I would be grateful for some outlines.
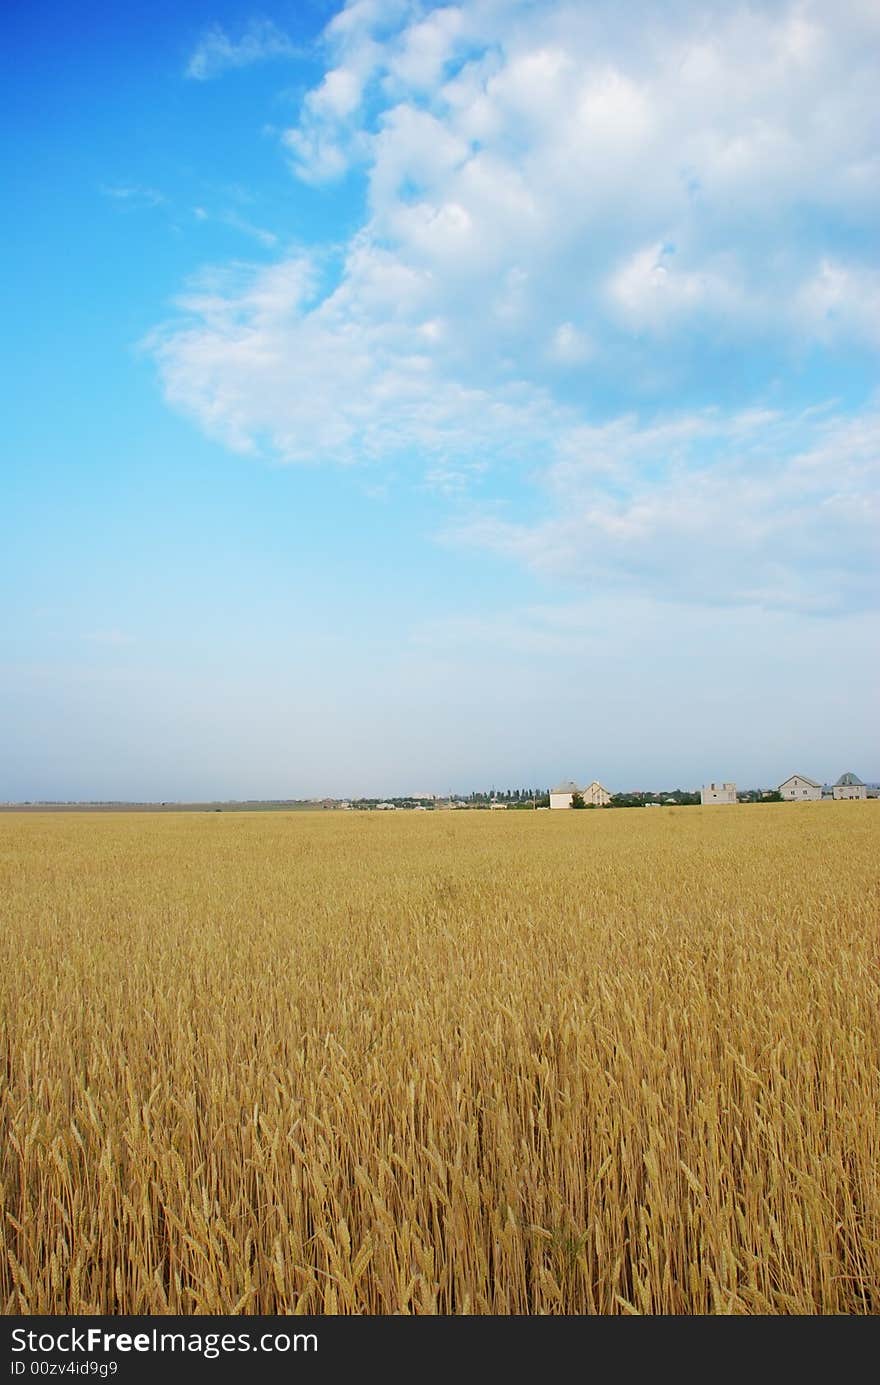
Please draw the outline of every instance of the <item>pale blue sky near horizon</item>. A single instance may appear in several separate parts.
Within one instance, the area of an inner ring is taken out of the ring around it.
[[[66,6],[39,0],[3,13],[5,318],[0,479],[0,800],[287,798],[460,791],[598,778],[613,788],[694,786],[713,778],[769,786],[795,771],[829,782],[847,770],[879,780],[880,272],[876,242],[880,194],[880,14],[865,0],[649,5],[482,0],[444,6],[400,0]]]

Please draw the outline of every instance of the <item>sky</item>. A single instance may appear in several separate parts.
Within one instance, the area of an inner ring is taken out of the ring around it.
[[[880,82],[880,12],[874,0],[670,0],[669,4],[509,0],[234,3],[230,0],[79,5],[13,0],[2,18],[4,324],[0,378],[0,800],[169,800],[418,794],[599,779],[614,791],[734,779],[741,787],[774,785],[795,771],[828,782],[846,771],[880,779],[880,384]]]

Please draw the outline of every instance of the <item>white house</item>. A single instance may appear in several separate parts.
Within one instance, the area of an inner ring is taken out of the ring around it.
[[[719,804],[737,804],[736,784],[732,782],[714,782],[701,786],[701,801],[702,805]]]
[[[590,805],[601,807],[610,803],[611,796],[608,790],[596,780],[582,788],[572,781],[566,781],[550,790],[550,808],[571,808],[573,795],[577,792],[583,798],[585,806]]]
[[[610,792],[602,785],[597,781],[594,780],[581,791],[585,804],[593,804],[596,806],[605,806],[610,803],[611,799]]]
[[[778,786],[778,791],[786,801],[809,801],[820,800],[822,795],[822,785],[805,776],[794,774]]]
[[[835,800],[850,799],[867,799],[867,786],[851,772],[842,775],[833,787],[832,795]]]
[[[571,808],[573,794],[580,792],[579,786],[572,781],[565,781],[550,790],[550,809],[564,809]]]

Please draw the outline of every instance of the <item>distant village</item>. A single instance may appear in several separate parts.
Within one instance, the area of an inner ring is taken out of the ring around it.
[[[821,799],[861,799],[878,795],[878,788],[867,785],[852,772],[846,772],[833,785],[823,784],[807,776],[794,773],[774,789],[738,791],[736,783],[729,781],[713,781],[703,785],[698,793],[661,795],[642,794],[614,795],[596,780],[581,788],[572,782],[559,785],[549,792],[549,809],[569,809],[573,807],[613,807],[618,799],[644,798],[641,806],[653,807],[680,804],[682,800],[703,805],[730,805],[744,802],[777,801],[817,801]]]
[[[852,772],[846,772],[833,784],[819,782],[805,775],[793,774],[775,788],[739,790],[733,781],[712,781],[695,790],[652,791],[639,789],[615,794],[597,780],[582,784],[569,780],[548,789],[490,790],[471,794],[440,797],[430,794],[391,798],[383,800],[368,798],[345,800],[327,798],[308,801],[315,807],[356,811],[429,811],[435,809],[553,810],[710,805],[730,805],[760,802],[798,802],[876,798],[880,795],[880,784],[867,784]]]

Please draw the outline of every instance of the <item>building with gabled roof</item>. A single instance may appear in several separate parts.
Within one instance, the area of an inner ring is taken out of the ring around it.
[[[785,801],[815,801],[821,799],[822,793],[822,785],[806,776],[794,774],[784,781],[778,786],[778,791]]]
[[[579,786],[573,781],[565,781],[550,789],[550,809],[556,809],[571,808],[573,795],[580,792]]]
[[[603,807],[610,803],[611,799],[610,792],[598,781],[594,780],[588,785],[581,787],[573,781],[565,781],[550,790],[550,807],[556,809],[571,808],[573,796],[578,793],[583,798],[585,806]]]
[[[581,791],[585,804],[601,807],[608,805],[611,800],[611,793],[598,781],[594,780]]]
[[[835,800],[854,799],[867,799],[867,787],[853,772],[847,772],[840,777],[833,787],[832,795]]]

